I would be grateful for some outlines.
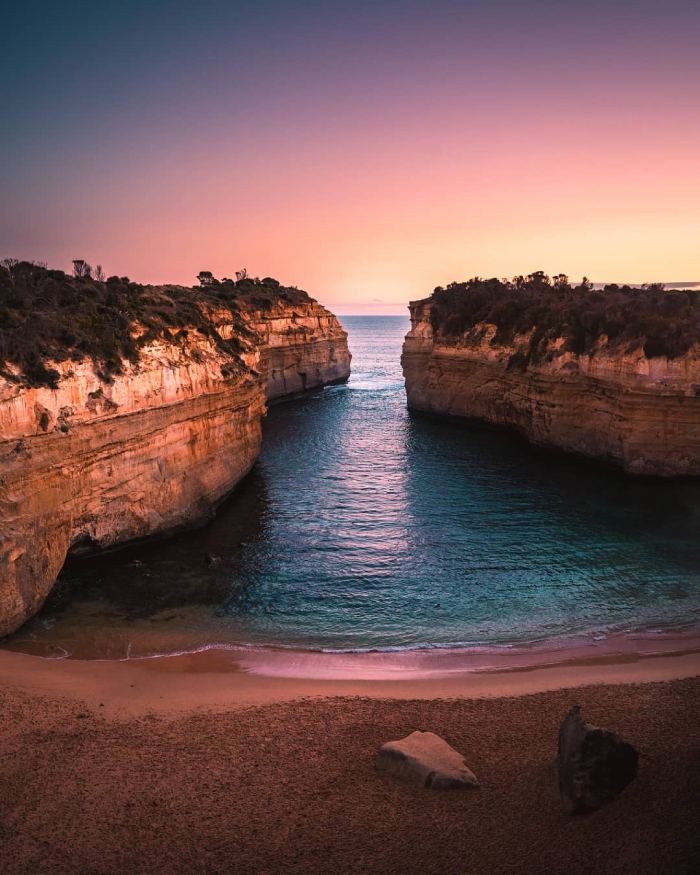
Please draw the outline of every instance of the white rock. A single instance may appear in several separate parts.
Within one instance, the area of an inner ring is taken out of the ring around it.
[[[479,783],[476,777],[466,764],[463,756],[437,735],[431,732],[416,731],[403,739],[386,743],[380,748],[376,762],[376,766],[378,770],[413,785],[438,789],[479,788]]]

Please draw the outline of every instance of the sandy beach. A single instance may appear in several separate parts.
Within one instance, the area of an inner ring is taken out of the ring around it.
[[[700,866],[700,655],[689,653],[618,661],[580,662],[526,671],[476,672],[403,680],[298,679],[257,675],[219,652],[120,663],[47,660],[6,651],[0,653],[0,855],[2,873],[252,873],[616,873],[692,873]],[[612,805],[588,817],[571,819],[562,813],[557,791],[556,746],[559,721],[571,704],[580,703],[588,720],[624,734],[641,751],[639,777]],[[431,729],[463,753],[482,783],[481,791],[444,793],[414,788],[375,773],[374,758],[379,745],[417,729]]]

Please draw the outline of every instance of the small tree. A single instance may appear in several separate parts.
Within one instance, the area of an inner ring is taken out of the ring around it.
[[[101,265],[98,264],[95,269],[93,276],[95,280],[101,282],[105,282],[106,276]]]
[[[72,261],[74,266],[73,273],[74,277],[79,278],[90,278],[92,274],[92,266],[83,259],[76,259]]]
[[[550,285],[550,277],[540,270],[534,272],[527,277],[527,282],[537,285]]]
[[[248,276],[247,271],[248,270],[244,268],[240,271],[236,271],[235,273],[236,279],[237,282],[246,279]]]
[[[201,286],[205,286],[210,285],[214,282],[214,278],[212,272],[208,271],[201,271],[197,276]]]

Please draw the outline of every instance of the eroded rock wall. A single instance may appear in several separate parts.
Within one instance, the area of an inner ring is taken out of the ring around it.
[[[279,303],[268,310],[257,309],[251,312],[250,319],[261,338],[261,355],[259,367],[266,380],[266,396],[269,404],[295,397],[328,385],[345,382],[349,378],[351,358],[347,343],[347,333],[343,330],[335,316],[315,301],[306,304],[298,304],[291,307]]]
[[[15,630],[41,607],[68,553],[100,550],[203,522],[251,468],[259,452],[266,397],[275,399],[348,378],[350,360],[346,334],[334,316],[315,302],[293,309],[279,305],[263,315],[252,308],[246,318],[256,335],[243,356],[246,367],[231,368],[231,358],[212,341],[192,330],[185,344],[157,341],[143,348],[137,364],[127,364],[110,385],[100,380],[91,362],[57,365],[62,375],[56,390],[27,388],[7,380],[0,380],[0,636]],[[219,324],[219,334],[226,336],[226,324]]]
[[[444,343],[435,339],[430,318],[430,303],[428,299],[410,304],[412,327],[405,340],[402,359],[409,408],[449,417],[478,420],[515,429],[534,443],[608,461],[633,473],[663,476],[700,475],[700,353],[696,350],[679,359],[647,359],[642,351],[615,354],[601,349],[588,356],[562,352],[546,363],[524,365],[530,336],[519,336],[512,346],[492,345],[496,326],[479,325],[456,342]]]

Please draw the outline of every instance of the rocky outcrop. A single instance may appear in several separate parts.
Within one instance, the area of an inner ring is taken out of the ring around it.
[[[56,388],[31,388],[20,382],[0,377],[0,636],[13,631],[40,608],[69,552],[97,551],[203,522],[251,468],[261,447],[261,421],[267,402],[348,378],[350,362],[346,334],[332,314],[311,299],[293,305],[282,300],[262,312],[252,303],[242,314],[252,334],[241,341],[242,353],[237,361],[214,339],[192,329],[184,343],[160,338],[142,347],[137,363],[124,362],[122,372],[110,382],[101,378],[90,360],[55,364],[61,375]],[[222,339],[234,332],[223,313],[211,315]]]
[[[410,784],[433,789],[452,789],[479,788],[479,783],[476,777],[466,764],[464,758],[441,737],[429,731],[416,731],[403,739],[385,743],[379,750],[376,762],[377,770]]]
[[[696,347],[677,359],[647,358],[642,350],[618,351],[608,348],[603,337],[598,349],[579,355],[554,346],[548,358],[536,364],[529,361],[530,334],[516,335],[511,345],[496,343],[496,326],[480,323],[456,339],[443,340],[431,324],[431,299],[410,303],[412,327],[405,340],[402,359],[409,408],[448,417],[477,420],[514,429],[534,443],[611,462],[632,473],[663,476],[700,475],[700,351]]]
[[[633,746],[614,733],[585,723],[580,712],[580,706],[575,706],[565,717],[561,725],[558,742],[559,789],[563,807],[567,814],[585,814],[599,809],[617,797],[636,778],[639,755]]]
[[[349,377],[351,357],[347,345],[347,334],[341,329],[336,317],[312,300],[309,304],[275,304],[269,309],[252,308],[247,318],[261,340],[259,369],[264,376],[266,384],[266,396],[268,404],[296,397],[329,385],[345,382]]]

